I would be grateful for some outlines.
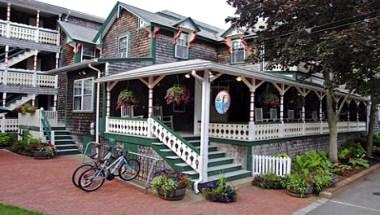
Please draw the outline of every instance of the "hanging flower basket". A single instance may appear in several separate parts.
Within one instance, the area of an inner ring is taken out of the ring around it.
[[[279,107],[280,105],[280,100],[278,96],[272,93],[267,93],[269,94],[265,94],[263,99],[263,103],[270,106],[270,107],[275,108]]]
[[[116,109],[120,109],[123,106],[133,105],[137,103],[136,99],[135,99],[133,91],[126,89],[122,91],[119,94],[117,102],[117,106]]]
[[[183,104],[185,105],[189,103],[191,98],[190,97],[190,93],[186,87],[185,86],[176,84],[177,85],[173,85],[172,87],[167,90],[165,98],[167,104],[174,104],[179,105]]]

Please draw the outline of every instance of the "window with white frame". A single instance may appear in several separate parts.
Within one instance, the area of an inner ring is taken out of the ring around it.
[[[127,33],[126,35],[120,36],[118,42],[118,47],[119,57],[125,58],[128,57],[129,47],[129,37]]]
[[[78,79],[80,80],[74,80],[73,104],[73,110],[76,111],[86,111],[90,112],[93,111],[94,88],[94,78],[90,77],[92,78]]]
[[[96,58],[96,50],[95,46],[84,44],[82,50],[82,63],[85,60],[91,60]]]
[[[231,63],[233,64],[244,63],[245,59],[245,48],[241,40],[239,39],[237,40],[232,41],[232,46]]]
[[[175,52],[175,56],[176,58],[187,59],[189,58],[189,48],[188,35],[189,34],[182,32],[180,36],[176,39]]]

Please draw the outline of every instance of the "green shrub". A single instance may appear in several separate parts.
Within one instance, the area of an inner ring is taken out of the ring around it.
[[[34,112],[38,109],[29,103],[28,103],[23,105],[18,109],[18,113],[19,112],[24,115],[24,114],[29,113],[36,113]]]
[[[289,158],[289,155],[285,153],[279,153],[272,156],[274,157],[285,158]]]
[[[344,164],[336,164],[334,167],[333,172],[334,174],[341,175],[341,176],[346,174],[347,172],[352,171],[352,167],[350,165]]]
[[[366,160],[362,158],[352,158],[347,162],[354,167],[360,167],[369,168],[369,165],[368,160]]]
[[[288,191],[292,193],[300,194],[302,198],[306,193],[307,193],[311,192],[312,188],[312,187],[306,180],[303,174],[294,173],[290,175],[289,175],[285,183],[285,186]]]
[[[2,147],[10,145],[11,141],[11,138],[9,134],[5,133],[0,133],[0,146],[4,146]]]
[[[373,141],[374,146],[379,147],[380,147],[380,134],[376,134],[375,136],[374,134]]]
[[[333,181],[332,175],[330,174],[326,174],[322,172],[317,172],[316,174],[312,176],[313,191],[318,194],[325,188],[326,188],[332,185]]]
[[[202,194],[207,200],[219,202],[232,202],[236,201],[237,193],[234,187],[231,186],[226,183],[225,178],[221,177],[222,178],[219,178],[217,182],[210,182],[204,185],[204,188],[201,189]]]
[[[261,188],[268,189],[283,189],[283,178],[276,175],[272,173],[267,173],[269,174],[260,175],[255,177],[252,183],[252,184]]]
[[[307,152],[303,155],[297,155],[292,161],[292,172],[299,173],[301,173],[306,176],[310,174],[311,172],[316,171],[321,171],[327,173],[331,173],[332,169],[333,169],[333,165],[329,160],[327,157],[326,153],[314,151],[311,151]]]

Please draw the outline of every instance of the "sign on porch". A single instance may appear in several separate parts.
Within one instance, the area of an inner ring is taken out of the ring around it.
[[[229,110],[231,103],[231,98],[229,93],[225,90],[223,90],[218,93],[215,99],[215,105],[216,111],[220,114],[224,114]]]

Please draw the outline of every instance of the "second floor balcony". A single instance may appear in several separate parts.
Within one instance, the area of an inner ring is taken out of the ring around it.
[[[8,86],[8,88],[14,86],[12,87],[23,88],[37,88],[41,89],[43,88],[48,89],[48,88],[52,89],[57,88],[58,81],[57,76],[51,75],[47,75],[42,72],[36,71],[36,72],[28,70],[18,69],[9,68],[7,71],[0,69],[0,85]]]
[[[39,27],[29,25],[12,22],[8,22],[3,20],[0,20],[0,36],[3,37],[15,39],[26,40],[35,42],[43,44],[55,45],[59,45],[59,35],[58,31],[44,28],[37,28]]]

